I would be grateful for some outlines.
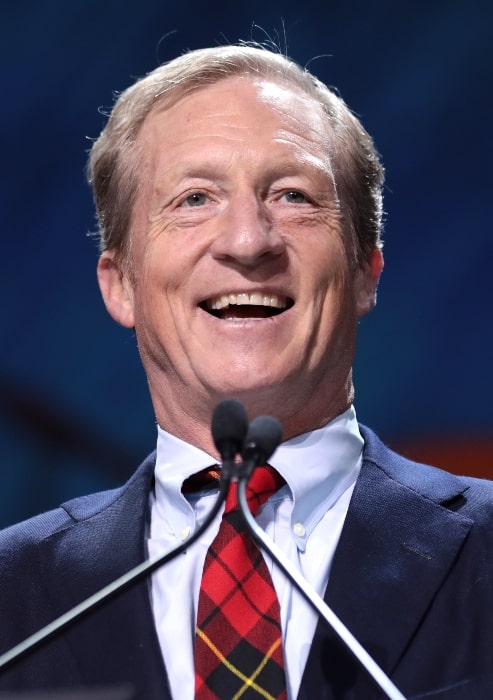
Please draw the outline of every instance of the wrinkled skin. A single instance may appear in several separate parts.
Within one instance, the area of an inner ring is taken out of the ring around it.
[[[142,181],[133,211],[129,265],[122,265],[111,250],[102,254],[97,271],[106,307],[117,322],[135,329],[159,425],[176,435],[212,453],[209,418],[216,403],[225,396],[235,396],[244,402],[251,417],[268,412],[282,421],[285,439],[322,425],[345,409],[352,399],[351,367],[354,355],[357,320],[374,306],[376,285],[384,262],[378,249],[367,263],[355,269],[352,238],[341,226],[331,164],[331,129],[319,105],[299,90],[247,77],[232,77],[184,97],[172,106],[157,106],[147,118],[138,137],[142,155]],[[247,296],[232,297],[236,304],[225,306],[225,296],[255,293],[253,305]]]

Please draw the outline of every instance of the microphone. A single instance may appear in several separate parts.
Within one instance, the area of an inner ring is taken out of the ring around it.
[[[240,454],[248,428],[248,420],[245,408],[241,402],[233,398],[229,398],[221,401],[216,407],[213,413],[211,425],[211,432],[216,447],[220,454],[223,461],[229,461],[234,459],[239,452]]]
[[[233,398],[221,400],[214,410],[211,423],[211,431],[214,443],[221,457],[222,462],[220,484],[221,491],[227,492],[227,487],[232,479],[237,480],[239,467],[235,462],[236,455],[241,452],[248,429],[248,420],[246,410],[241,402]]]
[[[282,427],[280,423],[276,418],[267,415],[263,415],[254,419],[249,426],[244,443],[242,454],[243,462],[241,466],[241,476],[248,479],[256,466],[266,464],[271,456],[282,440]]]

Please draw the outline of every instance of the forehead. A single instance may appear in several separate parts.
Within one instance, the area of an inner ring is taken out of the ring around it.
[[[259,79],[248,76],[238,76],[223,79],[215,83],[199,88],[171,103],[166,98],[149,113],[139,134],[138,141],[152,151],[161,145],[176,148],[182,145],[190,146],[198,142],[206,148],[208,138],[220,138],[232,145],[248,141],[261,141],[289,144],[293,138],[301,144],[314,145],[327,149],[330,141],[330,126],[322,107],[317,101],[297,87],[276,82],[269,79]]]

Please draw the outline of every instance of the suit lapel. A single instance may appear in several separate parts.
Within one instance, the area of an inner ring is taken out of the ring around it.
[[[419,492],[399,479],[401,467],[412,468],[412,463],[402,460],[380,445],[380,456],[386,464],[385,472],[373,459],[369,449],[356,485],[332,565],[325,600],[387,674],[392,674],[458,553],[470,528],[470,520],[443,507],[427,493]],[[379,695],[372,683],[324,622],[319,622],[306,669],[299,698],[369,698]],[[458,480],[446,474],[427,490],[441,493],[438,502],[455,498],[463,488]],[[321,695],[322,683],[326,686]]]

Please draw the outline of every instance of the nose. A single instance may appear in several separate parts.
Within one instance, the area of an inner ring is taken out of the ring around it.
[[[282,254],[285,249],[285,243],[277,228],[273,223],[263,202],[253,195],[247,196],[236,196],[231,199],[219,218],[218,223],[218,233],[211,246],[211,253],[218,259],[233,262],[244,267],[253,268]]]

